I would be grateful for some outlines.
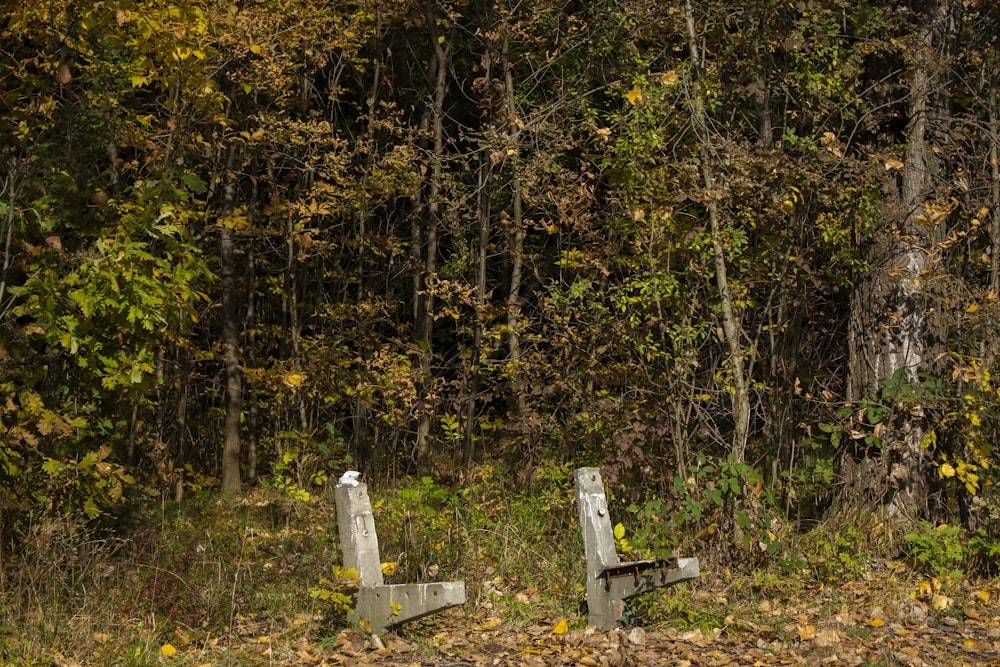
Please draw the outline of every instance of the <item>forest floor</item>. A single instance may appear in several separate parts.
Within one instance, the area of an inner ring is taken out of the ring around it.
[[[722,555],[707,543],[682,545],[682,554],[700,557],[701,579],[652,592],[630,601],[627,625],[606,633],[587,626],[582,582],[585,563],[570,499],[507,496],[491,505],[478,499],[461,512],[433,512],[413,502],[377,506],[383,551],[400,562],[389,583],[417,581],[417,565],[441,558],[438,579],[466,581],[467,604],[406,624],[381,636],[346,628],[342,610],[316,596],[316,587],[335,579],[339,557],[334,508],[325,500],[290,505],[259,494],[234,504],[207,498],[141,518],[128,534],[81,533],[73,523],[39,523],[16,556],[0,566],[0,666],[53,667],[175,665],[179,667],[302,667],[380,665],[388,667],[469,667],[567,665],[586,667],[769,665],[921,666],[1000,665],[1000,580],[967,575],[961,568],[937,575],[917,566],[895,547],[876,554],[873,532],[856,524],[822,524],[812,533],[782,534],[782,552]]]
[[[123,661],[128,652],[108,634],[95,633],[89,650],[78,651],[76,658],[55,653],[50,664],[60,667],[88,665],[157,663],[204,667],[229,665],[302,667],[382,665],[389,667],[579,666],[583,667],[777,665],[908,665],[912,667],[946,665],[1000,665],[1000,586],[963,583],[942,584],[934,579],[898,578],[890,566],[869,576],[831,586],[789,585],[790,595],[732,597],[748,590],[751,582],[734,580],[717,592],[701,584],[686,592],[691,601],[681,616],[657,624],[623,627],[606,633],[584,625],[584,618],[538,618],[516,624],[485,610],[457,608],[379,636],[345,628],[324,637],[320,619],[307,613],[292,617],[240,616],[231,631],[192,630],[178,625],[157,635],[157,661]],[[676,627],[686,619],[700,622],[696,627]]]

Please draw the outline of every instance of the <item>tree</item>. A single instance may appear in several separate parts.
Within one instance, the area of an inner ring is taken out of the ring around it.
[[[962,14],[961,3],[950,0],[908,3],[905,8],[912,32],[907,36],[905,58],[907,66],[905,147],[898,182],[889,181],[883,210],[886,224],[875,232],[868,259],[870,268],[853,294],[850,326],[849,401],[877,403],[858,418],[883,427],[876,432],[878,447],[862,447],[857,456],[844,455],[842,473],[858,501],[884,506],[888,516],[905,525],[931,515],[930,499],[936,468],[926,437],[930,430],[930,415],[922,406],[921,392],[933,395],[945,333],[932,313],[940,308],[935,293],[935,247],[944,237],[944,225],[951,212],[948,195],[942,188],[949,170],[938,158],[950,140],[951,96]],[[894,413],[882,422],[882,407]],[[906,401],[906,385],[915,388]]]

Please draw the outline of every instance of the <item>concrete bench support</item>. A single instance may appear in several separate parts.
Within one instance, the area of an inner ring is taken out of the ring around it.
[[[699,564],[697,558],[679,558],[623,562],[618,557],[602,479],[598,468],[580,468],[575,471],[579,517],[579,522],[582,530],[587,562],[587,596],[590,624],[609,631],[622,619],[626,599],[637,594],[699,577]]]
[[[373,632],[381,632],[387,627],[424,616],[451,607],[464,604],[466,598],[464,582],[447,582],[389,585],[384,584],[378,541],[367,487],[364,483],[352,484],[340,484],[335,488],[339,533],[345,568],[355,568],[359,574],[359,586],[355,608],[348,616],[348,620],[355,628],[366,618],[371,624]]]

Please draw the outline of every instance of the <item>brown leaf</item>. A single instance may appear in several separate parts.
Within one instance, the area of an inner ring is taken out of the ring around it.
[[[73,78],[72,72],[67,63],[63,62],[58,65],[55,76],[57,83],[64,85],[69,84]]]
[[[837,630],[832,628],[825,628],[816,634],[814,642],[817,647],[829,647],[839,643],[841,640],[840,636]]]

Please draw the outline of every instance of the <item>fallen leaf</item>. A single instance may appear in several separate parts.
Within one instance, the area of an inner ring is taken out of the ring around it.
[[[837,630],[832,628],[826,628],[816,634],[814,644],[819,647],[829,647],[842,641]]]
[[[555,625],[552,630],[553,634],[559,635],[566,634],[568,630],[568,624],[566,619],[562,617]]]
[[[501,623],[501,619],[498,617],[494,617],[487,619],[476,627],[477,630],[482,631],[491,630],[498,627]]]
[[[798,634],[800,641],[807,641],[812,639],[816,636],[817,632],[817,627],[811,624],[807,624],[799,629]]]
[[[160,647],[159,654],[163,657],[170,658],[177,654],[177,650],[171,643],[167,643]]]
[[[947,596],[939,594],[934,594],[932,597],[932,606],[937,610],[944,610],[949,608],[953,605],[953,600]]]

